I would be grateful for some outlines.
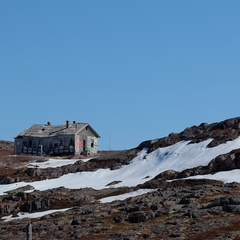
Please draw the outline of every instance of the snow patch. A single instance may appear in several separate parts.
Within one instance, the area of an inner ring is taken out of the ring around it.
[[[64,212],[70,209],[71,208],[63,208],[65,209],[50,210],[41,212],[29,213],[22,213],[24,212],[18,213],[18,217],[12,217],[12,215],[2,217],[1,219],[5,221],[3,222],[8,222],[14,220],[18,220],[26,218],[30,219],[33,218],[37,218],[50,214],[58,212]]]
[[[139,190],[123,194],[109,197],[104,198],[100,199],[100,202],[105,203],[111,202],[117,200],[124,200],[130,197],[133,197],[141,195],[155,191],[157,190],[155,189],[139,189]]]

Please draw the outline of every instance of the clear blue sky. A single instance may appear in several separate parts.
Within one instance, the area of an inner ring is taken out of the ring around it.
[[[65,124],[66,120],[89,123],[100,135],[99,150],[135,148],[141,141],[167,136],[170,132],[179,132],[190,126],[206,122],[211,123],[238,116],[240,107],[240,1],[204,0],[199,1],[185,0],[153,0],[149,1],[135,0],[77,0],[25,1],[0,0],[0,75],[1,87],[0,100],[1,106],[0,139],[13,140],[16,135],[33,124],[40,123]]]

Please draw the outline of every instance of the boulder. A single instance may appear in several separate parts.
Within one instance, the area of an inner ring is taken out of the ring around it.
[[[136,223],[145,222],[147,219],[146,213],[141,211],[137,212],[136,212],[129,214],[128,219],[128,221],[132,223]]]

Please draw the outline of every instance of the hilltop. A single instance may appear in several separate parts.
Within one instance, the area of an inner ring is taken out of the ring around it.
[[[238,229],[240,208],[240,140],[240,118],[238,117],[215,123],[203,123],[198,126],[189,127],[179,133],[171,133],[166,137],[142,142],[135,148],[122,151],[103,151],[93,158],[85,159],[52,159],[46,156],[42,157],[26,155],[13,156],[13,143],[0,141],[0,195],[1,239],[26,239],[25,227],[31,218],[33,229],[33,239],[62,239],[66,240],[81,239],[204,239],[240,239],[240,233]]]

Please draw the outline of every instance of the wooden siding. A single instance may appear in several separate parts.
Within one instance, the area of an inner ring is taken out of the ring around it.
[[[46,138],[24,137],[20,138],[16,138],[15,143],[15,153],[17,154],[21,153],[28,154],[34,154],[38,155],[42,154],[51,155],[61,155],[72,154],[75,152],[74,145],[74,135],[61,135],[63,136],[59,136],[51,138],[50,137]]]
[[[87,127],[85,129],[80,132],[82,133],[76,134],[75,139],[75,153],[77,154],[92,155],[97,153],[98,147],[98,139],[95,135],[91,130],[91,128]]]
[[[34,154],[38,155],[42,154],[49,155],[63,155],[74,154],[78,155],[82,154],[89,155],[96,154],[98,149],[98,138],[100,137],[96,132],[89,124],[83,123],[78,123],[74,122],[73,124],[53,126],[50,124],[44,125],[36,124],[19,134],[15,139],[15,153],[17,154],[21,153],[30,154]]]

